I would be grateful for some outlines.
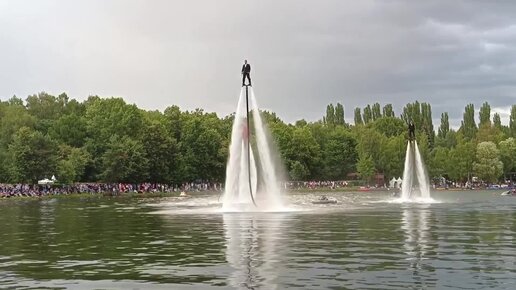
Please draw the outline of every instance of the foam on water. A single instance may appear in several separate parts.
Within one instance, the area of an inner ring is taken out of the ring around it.
[[[432,198],[425,198],[417,197],[414,197],[410,198],[398,198],[392,199],[387,202],[392,203],[417,203],[426,204],[437,203],[441,203],[441,201],[436,200]]]

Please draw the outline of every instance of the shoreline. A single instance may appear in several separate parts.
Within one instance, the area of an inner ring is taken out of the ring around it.
[[[0,201],[5,200],[44,200],[51,199],[84,198],[143,198],[176,197],[180,197],[181,192],[148,192],[142,193],[134,192],[120,193],[114,195],[108,192],[101,192],[99,193],[81,193],[59,194],[51,194],[36,196],[1,196]],[[203,194],[211,194],[218,193],[215,191],[203,191],[201,192],[187,192],[188,196]]]
[[[134,192],[120,193],[114,195],[108,192],[102,192],[100,193],[82,193],[60,194],[53,194],[37,196],[1,196],[0,201],[14,200],[18,201],[27,200],[69,199],[78,198],[84,198],[88,199],[93,198],[155,198],[176,197],[180,197],[181,192],[146,192],[142,193]],[[331,192],[336,193],[356,193],[379,192],[389,192],[393,191],[392,189],[382,188],[368,188],[368,189],[357,187],[335,188],[324,187],[313,189],[309,188],[287,189],[283,191],[286,194],[319,193],[323,192],[327,193]],[[504,188],[489,189],[487,188],[476,188],[472,189],[464,188],[436,188],[432,191],[449,191],[453,192],[462,191],[478,191],[482,190],[493,191],[497,191],[508,190]],[[189,197],[203,195],[222,195],[222,192],[218,191],[209,190],[207,191],[196,191],[186,192],[188,198]]]

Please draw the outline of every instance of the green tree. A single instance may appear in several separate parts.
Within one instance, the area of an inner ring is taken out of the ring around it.
[[[479,127],[483,125],[491,125],[491,108],[488,102],[484,102],[480,109],[479,114],[480,124],[479,122]]]
[[[400,119],[393,117],[383,117],[371,123],[372,128],[390,138],[391,137],[402,135],[407,132],[407,125]]]
[[[354,111],[354,120],[355,126],[360,125],[362,125],[364,123],[362,119],[361,109],[358,106]]]
[[[496,182],[502,173],[503,169],[503,165],[499,158],[499,151],[496,146],[493,142],[482,142],[477,145],[476,156],[476,160],[477,160],[474,164],[474,170],[478,177],[487,182]]]
[[[180,108],[177,106],[170,106],[172,107],[167,107],[164,112],[165,121],[165,125],[168,133],[171,137],[179,141],[181,138],[182,118],[182,114]],[[231,118],[230,121],[231,125],[234,118]]]
[[[359,176],[369,184],[371,180],[375,173],[375,167],[373,159],[370,155],[360,155],[360,156],[357,163],[357,169]]]
[[[427,103],[421,103],[421,129],[426,135],[428,139],[429,146],[433,148],[435,135],[433,124],[431,105]]]
[[[445,112],[441,114],[441,123],[438,130],[438,137],[442,139],[445,139],[447,134],[450,130],[449,123],[449,119],[448,114],[449,113]]]
[[[511,172],[515,172],[516,170],[516,141],[515,139],[511,137],[499,143],[499,147],[500,157],[503,163],[503,172],[506,176],[510,174]]]
[[[348,131],[341,127],[335,129],[326,136],[322,142],[318,142],[322,152],[322,164],[324,169],[322,175],[325,179],[338,180],[345,179],[347,174],[353,171],[357,160],[356,145],[356,141]]]
[[[375,130],[371,128],[360,128],[359,132],[355,132],[355,137],[357,141],[357,150],[358,156],[364,156],[362,157],[370,156],[375,164],[375,169],[381,172],[384,170],[383,164],[381,163],[382,157],[383,152],[382,151],[386,143],[387,137]]]
[[[135,140],[138,139],[143,127],[143,121],[142,112],[134,105],[127,105],[124,100],[120,98],[101,99],[97,97],[91,97],[86,101],[85,114],[87,137],[85,147],[91,155],[93,159],[86,171],[87,179],[94,180],[101,176],[105,176],[106,168],[102,168],[104,163],[101,159],[107,149],[110,138],[116,135],[119,137],[128,137]]]
[[[62,144],[59,149],[59,160],[57,166],[57,180],[61,183],[71,183],[75,182],[80,181],[84,173],[85,169],[87,165],[91,160],[91,155],[84,149],[80,148],[76,148]]]
[[[368,124],[369,123],[373,120],[373,116],[371,107],[372,106],[368,105],[364,108],[363,115],[363,120],[364,124]]]
[[[335,109],[333,105],[334,104],[329,104],[327,107],[326,111],[326,115],[325,120],[326,120],[326,124],[333,125],[335,125],[336,122]]]
[[[7,102],[8,105],[13,106],[24,106],[24,103],[22,99],[17,97],[15,94],[14,96],[10,98]]]
[[[160,183],[181,182],[178,178],[179,154],[179,150],[177,142],[174,138],[167,133],[166,127],[163,123],[151,122],[145,125],[145,129],[142,134],[140,140],[143,146],[145,159],[148,160],[149,168],[148,177],[148,181]]]
[[[311,178],[317,176],[317,170],[320,164],[321,158],[321,150],[309,127],[293,128],[291,137],[286,154],[287,164],[288,168],[292,170],[292,164],[296,161],[300,162],[307,170],[307,176]]]
[[[143,127],[143,120],[141,111],[134,105],[127,105],[124,100],[120,98],[110,98],[108,99],[101,99],[95,100],[86,106],[86,111],[87,129],[90,137],[97,142],[103,143],[115,134],[122,136],[135,137],[139,136]]]
[[[512,105],[510,115],[509,126],[510,132],[512,137],[516,137],[516,105]]]
[[[15,134],[20,128],[25,127],[30,128],[34,128],[37,121],[35,117],[30,115],[27,111],[25,107],[16,102],[15,104],[3,103],[0,107],[0,146],[6,148],[12,141]]]
[[[463,115],[463,119],[460,130],[462,131],[464,136],[466,140],[470,140],[474,139],[477,131],[477,127],[475,121],[475,113],[474,106],[473,104],[469,104],[465,107],[465,111]]]
[[[445,147],[450,148],[456,145],[454,144],[449,144],[449,140],[451,136],[448,136],[450,131],[448,113],[444,111],[441,115],[441,122],[439,127],[438,130],[437,138],[435,140],[435,146],[438,147]]]
[[[338,125],[345,125],[344,110],[344,108],[342,104],[338,103],[337,104],[335,108],[335,124]]]
[[[380,119],[382,117],[380,104],[378,103],[374,103],[372,107],[372,120],[374,121]]]
[[[64,113],[64,109],[68,102],[68,98],[66,94],[62,94],[57,98],[44,92],[37,95],[32,95],[26,98],[26,102],[27,112],[36,118],[37,121],[35,125],[36,129],[44,134],[48,133],[48,129],[52,126],[53,121],[57,119]]]
[[[39,179],[52,176],[56,173],[57,157],[57,145],[51,138],[39,132],[26,127],[22,127],[15,134],[12,142],[9,146],[9,151],[12,157],[12,165],[11,169],[12,179],[16,182],[34,183]]]
[[[148,180],[149,166],[148,161],[145,157],[145,151],[141,142],[134,140],[127,136],[121,136],[115,135],[110,138],[105,152],[102,157],[102,165],[103,170],[102,175],[102,180],[108,182],[121,182],[136,183],[143,182]]]
[[[291,180],[305,180],[305,179],[309,174],[309,173],[305,165],[298,161],[294,161],[291,166],[290,172],[289,172]]]
[[[456,147],[451,149],[449,155],[449,164],[446,166],[449,170],[449,176],[454,180],[460,181],[464,181],[469,180],[473,171],[473,164],[475,160],[476,147],[473,142],[461,140],[456,146]]]
[[[64,110],[64,108],[68,102],[68,96],[63,93],[57,98],[42,91],[41,93],[27,97],[26,101],[27,105],[27,109],[30,114],[38,118],[38,120],[52,119],[56,119],[60,117]]]
[[[301,120],[297,120],[295,123],[295,127],[303,127],[308,125],[308,122],[306,120],[302,119]]]
[[[53,123],[49,130],[49,135],[55,140],[59,142],[70,146],[77,147],[82,147],[85,143],[88,136],[87,133],[87,123],[84,117],[76,114],[71,114],[67,115],[63,115]]]
[[[182,123],[180,147],[181,157],[181,176],[184,181],[206,180],[215,181],[222,181],[224,178],[224,170],[227,157],[227,148],[224,148],[223,144],[229,145],[223,140],[229,137],[221,135],[221,123],[216,114],[212,113],[205,113],[201,110],[190,113],[184,113],[182,116]]]
[[[504,139],[504,135],[502,131],[496,127],[491,125],[490,122],[480,125],[479,127],[476,134],[476,140],[479,144],[481,142],[490,141],[496,143]]]
[[[493,118],[493,123],[495,127],[501,131],[502,131],[502,127],[500,115],[498,113],[494,113]]]
[[[401,115],[401,119],[408,124],[411,120],[413,123],[418,131],[421,127],[422,122],[421,111],[421,104],[417,101],[415,102],[406,104]]]
[[[383,108],[383,117],[395,117],[395,115],[392,104],[386,104]]]
[[[449,154],[449,149],[445,147],[437,147],[432,150],[432,155],[431,159],[429,163],[429,173],[431,177],[439,177],[448,175],[449,168],[448,167],[449,163],[448,161],[450,157]]]
[[[407,143],[404,135],[398,135],[387,139],[384,146],[382,146],[380,163],[384,173],[388,178],[402,176],[404,167],[404,161]],[[403,121],[398,119],[399,121],[403,123]]]

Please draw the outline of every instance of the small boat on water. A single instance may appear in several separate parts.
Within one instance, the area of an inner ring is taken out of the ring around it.
[[[516,189],[510,189],[512,190],[508,190],[501,193],[502,196],[516,196]]]
[[[314,201],[312,201],[312,204],[336,204],[337,202],[337,200],[333,198],[329,198],[325,196],[320,196],[318,200]]]

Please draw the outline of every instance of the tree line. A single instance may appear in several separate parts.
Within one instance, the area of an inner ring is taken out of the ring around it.
[[[234,115],[222,117],[202,110],[182,111],[178,106],[171,106],[162,111],[144,110],[119,98],[103,98],[92,96],[82,102],[70,98],[64,93],[56,97],[46,93],[28,96],[25,100],[16,97],[0,102],[0,183],[33,183],[42,178],[54,175],[63,183],[80,182],[152,182],[169,184],[198,181],[223,182]],[[472,104],[466,105],[460,130],[450,129],[447,113],[443,113],[436,135],[434,129],[430,104],[415,102],[406,105],[397,118],[391,103],[383,106],[378,103],[354,110],[354,124],[345,123],[343,104],[328,104],[325,115],[317,122],[298,121],[293,124],[285,123],[272,112],[262,112],[279,152],[289,178],[293,180],[346,180],[349,173],[357,172],[367,182],[377,173],[383,173],[388,178],[402,175],[407,138],[407,121],[412,120],[416,126],[418,144],[431,176],[463,182],[473,175],[489,182],[494,182],[516,170],[516,105],[512,106],[509,125],[502,125],[498,114],[491,115],[490,105],[486,102],[480,108],[478,126],[475,119],[476,112]]]

